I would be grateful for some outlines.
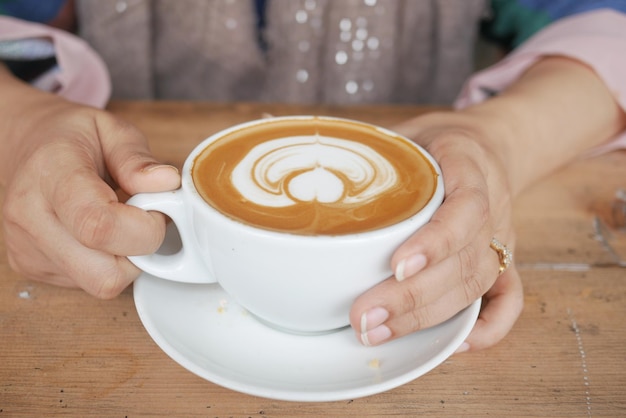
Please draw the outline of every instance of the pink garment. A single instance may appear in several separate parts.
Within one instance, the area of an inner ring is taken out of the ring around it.
[[[60,86],[56,93],[72,101],[88,105],[102,108],[106,105],[111,93],[111,85],[108,71],[104,63],[88,44],[81,39],[65,31],[55,29],[45,25],[28,22],[5,16],[0,16],[0,41],[7,40],[14,40],[30,38],[46,38],[52,40],[56,53],[57,62],[61,70],[54,75],[56,83]]]
[[[467,82],[455,103],[455,107],[462,108],[486,100],[490,91],[500,92],[521,76],[523,72],[543,56],[550,55],[566,56],[583,62],[594,70],[610,89],[622,109],[626,111],[626,38],[626,15],[610,10],[604,9],[571,16],[558,21],[539,32],[500,62],[472,76]],[[626,132],[623,132],[612,140],[593,150],[593,154],[626,148]]]

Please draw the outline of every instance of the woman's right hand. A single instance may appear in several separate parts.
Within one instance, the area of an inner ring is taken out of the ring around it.
[[[145,137],[133,126],[107,112],[68,102],[60,97],[37,91],[5,74],[0,74],[0,82],[8,87],[1,103],[3,131],[0,135],[1,178],[5,188],[2,223],[9,263],[14,270],[32,279],[63,286],[78,287],[100,298],[112,298],[122,291],[139,275],[139,271],[125,256],[154,252],[159,247],[165,234],[165,221],[161,214],[144,211],[121,203],[115,190],[118,185],[126,194],[172,190],[180,185],[180,177],[176,168],[158,163],[150,153]]]

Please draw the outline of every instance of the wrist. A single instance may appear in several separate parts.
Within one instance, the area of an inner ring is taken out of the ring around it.
[[[535,180],[533,173],[534,160],[532,152],[524,151],[520,146],[525,136],[533,134],[525,133],[528,129],[520,119],[510,115],[515,114],[515,110],[494,101],[489,101],[458,111],[458,112],[468,126],[471,126],[475,134],[472,139],[478,144],[502,167],[511,196],[515,196]]]

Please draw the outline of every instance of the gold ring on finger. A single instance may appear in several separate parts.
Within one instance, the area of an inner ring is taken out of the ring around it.
[[[490,245],[490,248],[494,250],[497,254],[499,259],[499,275],[506,271],[511,264],[513,260],[513,256],[512,252],[508,249],[506,245],[503,244],[495,238],[492,238]]]

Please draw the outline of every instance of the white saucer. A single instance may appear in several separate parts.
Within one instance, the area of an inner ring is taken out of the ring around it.
[[[273,399],[295,401],[329,401],[353,399],[386,391],[411,381],[431,370],[450,356],[469,334],[477,318],[480,306],[479,300],[443,324],[376,347],[365,347],[359,344],[352,329],[348,328],[329,334],[313,336],[295,335],[281,332],[262,324],[236,303],[217,285],[194,285],[169,282],[143,273],[134,285],[134,298],[139,317],[148,332],[160,348],[183,367],[203,378],[232,390]]]

